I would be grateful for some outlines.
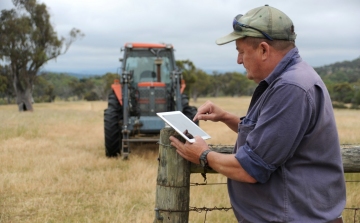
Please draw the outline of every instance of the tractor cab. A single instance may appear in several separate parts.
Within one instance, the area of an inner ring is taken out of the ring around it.
[[[169,85],[171,81],[170,76],[171,72],[173,71],[175,66],[173,56],[172,47],[166,48],[137,48],[140,46],[135,45],[136,49],[132,44],[128,44],[129,46],[125,48],[125,59],[123,59],[123,65],[125,71],[133,71],[133,85],[143,82],[162,82]]]
[[[155,119],[159,121],[159,123],[163,124],[156,114],[157,112],[161,112],[175,110],[175,104],[171,103],[173,94],[171,94],[173,85],[172,84],[172,73],[175,69],[175,62],[172,45],[136,43],[126,43],[124,50],[124,57],[122,60],[122,66],[123,74],[130,74],[130,77],[122,74],[122,82],[125,83],[124,80],[128,78],[128,86],[130,90],[129,101],[130,116],[138,116],[141,123],[142,123],[141,128],[137,128],[137,131],[143,133],[150,133],[159,131],[155,126],[150,128],[144,127],[144,123],[151,123],[147,121],[143,119]],[[156,118],[144,118],[144,116],[153,116]]]

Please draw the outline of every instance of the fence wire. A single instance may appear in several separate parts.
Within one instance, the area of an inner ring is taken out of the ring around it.
[[[157,212],[161,211],[162,212],[189,212],[191,211],[199,213],[205,212],[205,214],[204,223],[206,223],[206,221],[207,213],[213,211],[223,211],[228,212],[226,211],[232,210],[232,207],[216,207],[216,206],[212,208],[206,207],[194,207],[190,206],[188,210],[168,210],[160,209],[156,208],[155,211]],[[190,186],[206,186],[221,185],[225,185],[228,183],[207,183],[206,173],[202,173],[202,175],[204,179],[204,183],[194,183],[190,182]],[[357,213],[360,209],[360,207],[355,207],[349,208],[351,207],[346,207],[345,206],[344,211],[353,211],[353,223],[357,223]],[[217,151],[219,146],[220,147],[228,147],[225,145],[215,145],[209,144],[209,148],[213,150],[213,151]],[[359,183],[360,181],[360,180],[347,180],[344,182],[349,183]],[[161,145],[166,148],[170,148],[173,146],[169,145],[165,145],[161,143],[158,140],[157,144]],[[360,216],[359,219],[358,223],[360,223]],[[342,220],[345,222],[346,219]],[[345,146],[347,145],[343,145],[341,146]],[[160,161],[159,159],[158,157],[158,161]]]
[[[206,207],[191,207],[190,205],[189,209],[190,210],[185,212],[188,212],[193,211],[199,213],[205,212],[204,223],[206,222],[207,213],[215,210],[216,211],[223,211],[228,212],[226,211],[232,210],[232,207],[216,207],[216,206],[212,208]],[[190,186],[206,186],[221,185],[225,185],[228,183],[207,183],[206,181],[203,183],[199,183],[195,182],[195,183],[190,182]],[[344,210],[351,211],[353,211],[353,223],[357,223],[357,213],[360,209],[360,207],[353,208],[349,208],[345,207]],[[344,182],[349,183],[359,183],[360,181],[360,180],[347,180]],[[160,210],[163,211],[168,211],[172,212],[169,210]]]

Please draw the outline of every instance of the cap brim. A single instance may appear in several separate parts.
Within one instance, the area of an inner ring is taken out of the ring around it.
[[[221,45],[231,42],[237,39],[243,38],[246,36],[244,35],[239,32],[233,32],[229,34],[216,40],[216,44]]]

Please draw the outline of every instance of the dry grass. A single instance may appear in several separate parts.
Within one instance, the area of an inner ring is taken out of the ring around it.
[[[154,218],[155,193],[157,168],[157,146],[146,144],[134,147],[128,161],[106,158],[104,153],[103,120],[103,110],[106,106],[105,102],[58,102],[50,104],[34,104],[35,112],[31,113],[19,113],[16,106],[0,106],[0,223],[14,222],[141,222],[153,222]],[[230,207],[225,184],[213,186],[191,187],[191,198],[190,205],[198,207]],[[336,114],[341,142],[353,144],[360,142],[359,128],[360,124],[360,112],[352,110],[336,110]],[[202,122],[199,124],[213,137],[208,143],[230,145],[235,141],[236,135],[220,123]],[[215,103],[240,116],[245,114],[250,98],[211,98]],[[207,222],[236,222],[232,212],[214,211],[206,213]],[[360,207],[360,197],[357,192],[360,183],[348,183],[348,207]],[[198,213],[190,212],[190,222],[204,222],[205,213]],[[225,178],[218,174],[213,174],[207,177],[209,183],[227,182]],[[191,182],[203,182],[202,176],[198,174],[191,176]],[[360,180],[359,174],[347,174],[347,180]],[[207,99],[200,98],[195,105],[203,104]]]

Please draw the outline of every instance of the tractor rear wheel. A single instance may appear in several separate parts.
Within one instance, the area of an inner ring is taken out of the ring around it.
[[[104,124],[105,146],[105,153],[107,157],[114,157],[119,155],[121,150],[122,140],[121,126],[120,123],[121,122],[123,118],[123,114],[122,107],[119,102],[114,92],[113,91],[109,94],[108,99],[108,108],[104,110]]]
[[[197,112],[197,108],[194,106],[190,106],[189,103],[189,99],[187,95],[183,94],[181,95],[182,109],[182,113],[190,119],[193,120]],[[198,125],[199,125],[199,121],[197,120],[194,122]]]

